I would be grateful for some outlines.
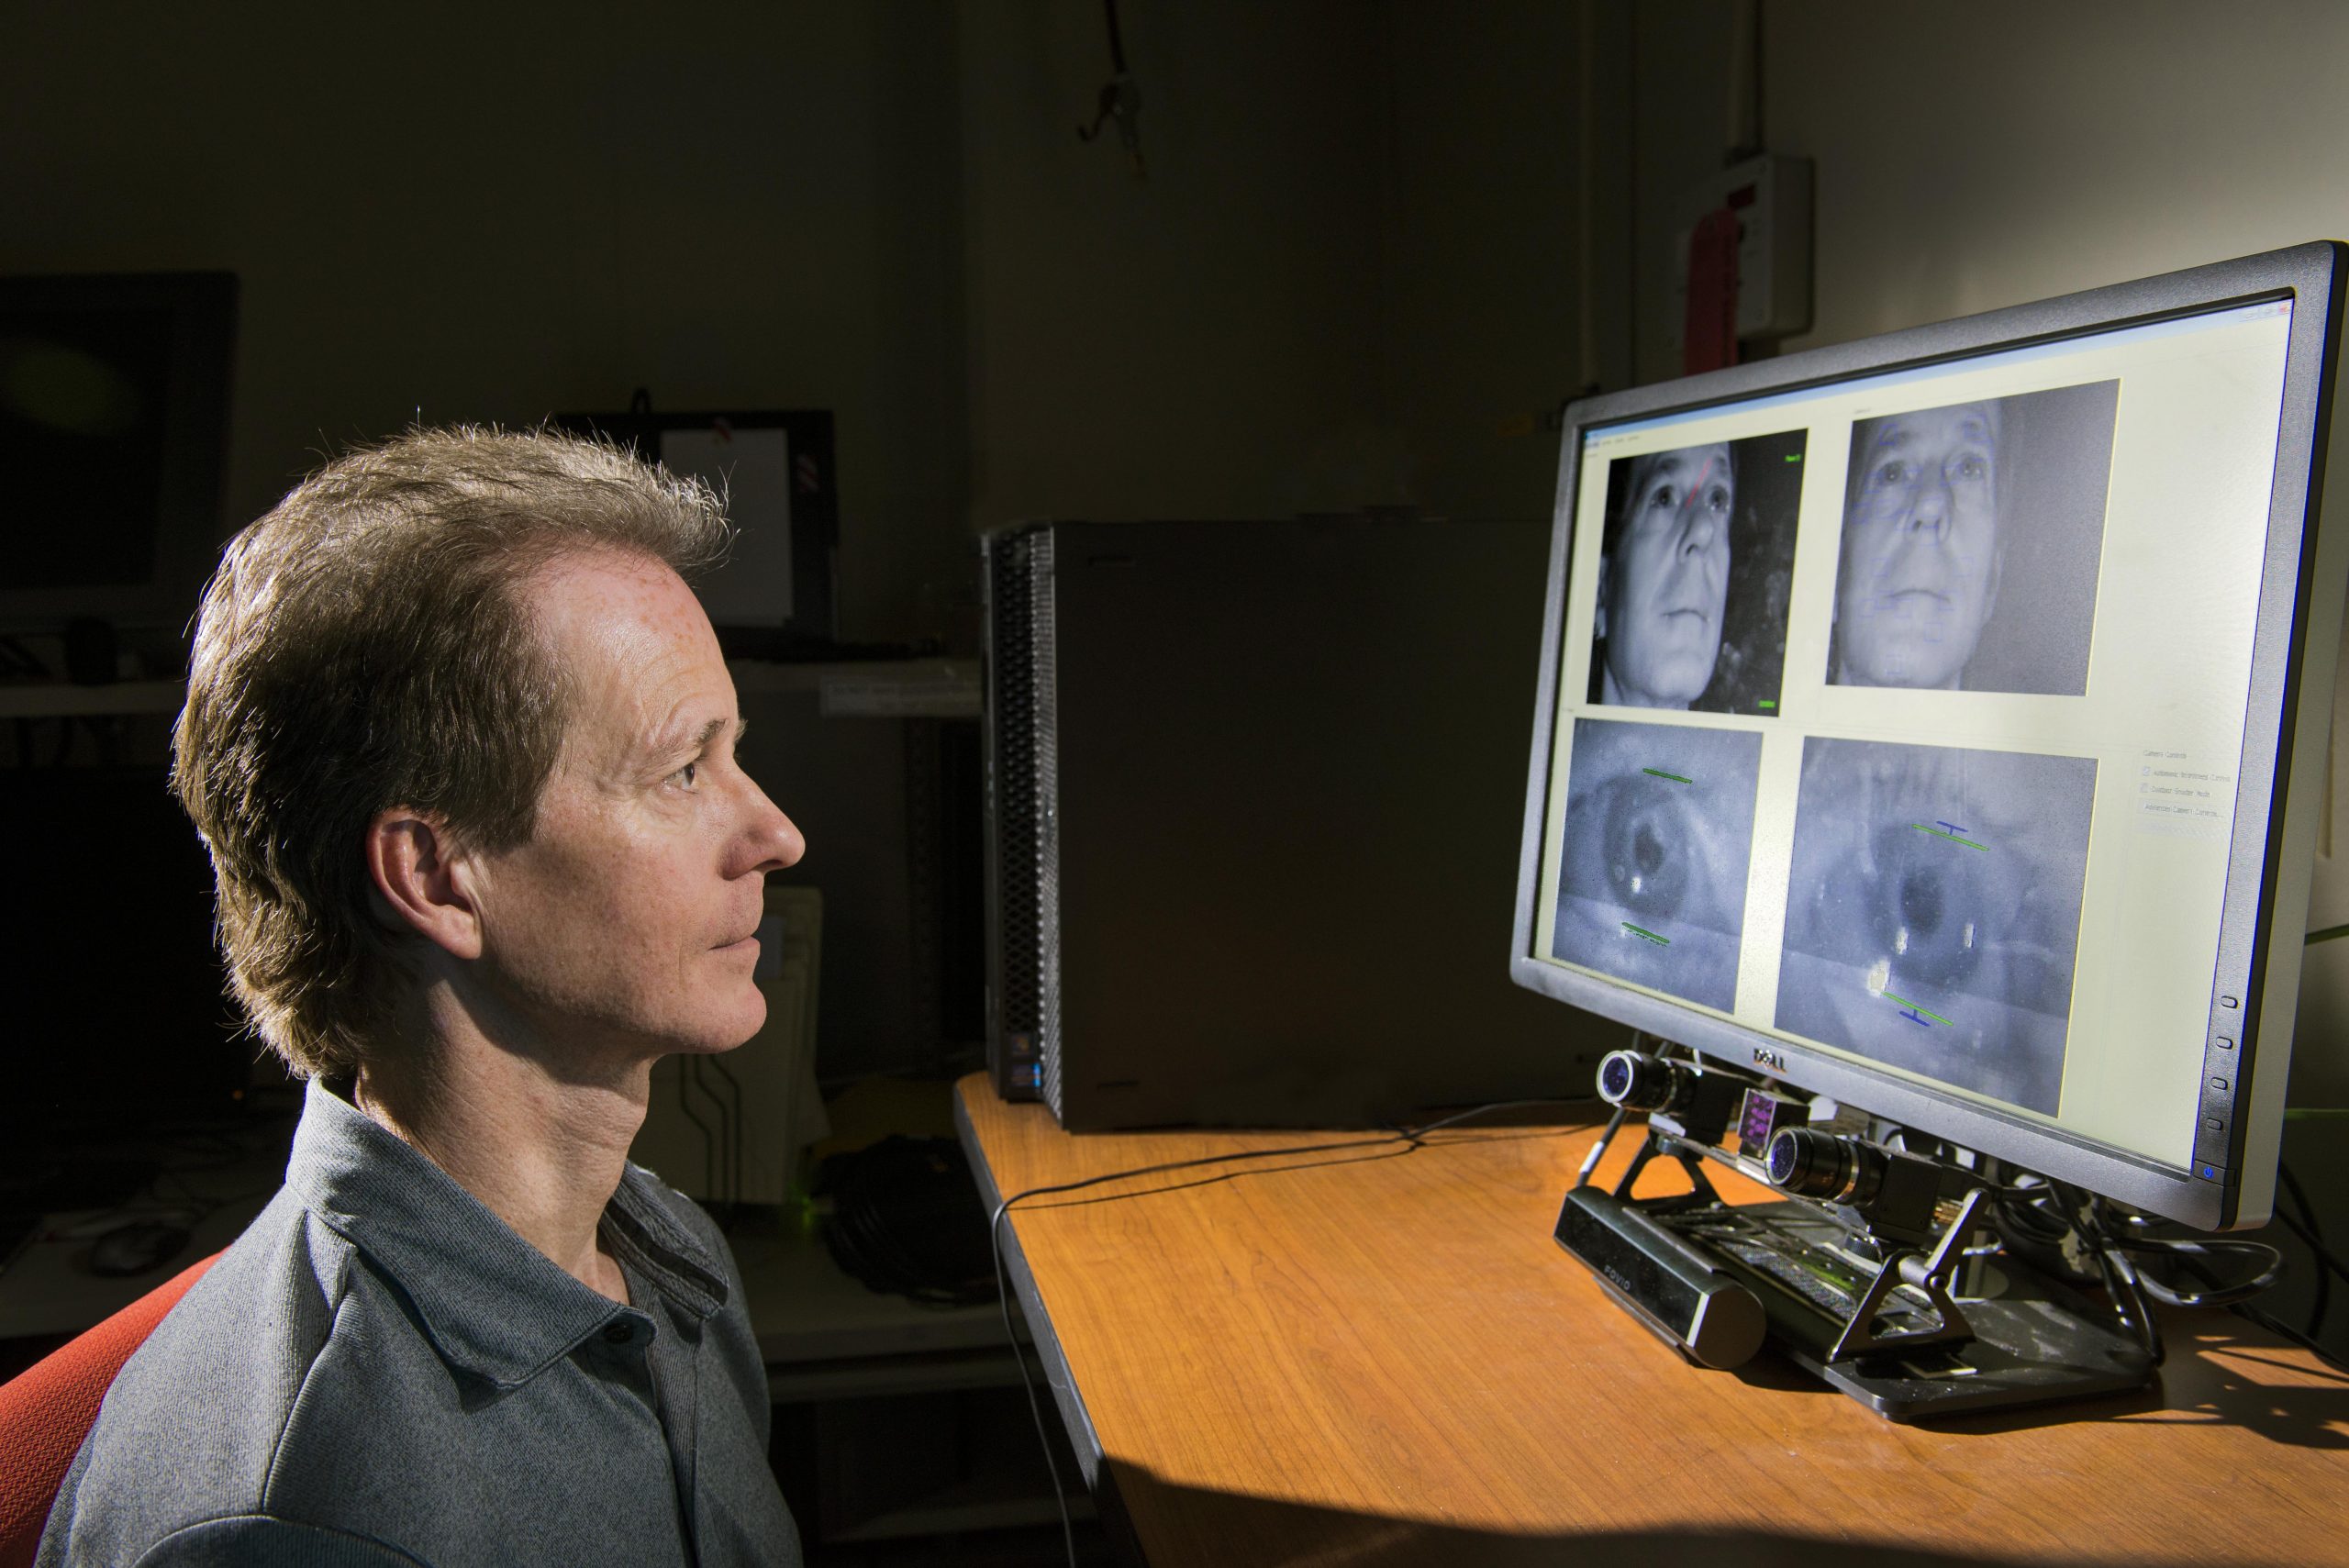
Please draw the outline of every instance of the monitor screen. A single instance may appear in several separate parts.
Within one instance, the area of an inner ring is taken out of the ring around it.
[[[2252,1004],[2284,1026],[2269,1052],[2277,1115],[2293,995],[2249,973],[2266,920],[2299,934],[2308,868],[2289,876],[2280,839],[2290,691],[2308,606],[2301,541],[2331,340],[2331,250],[2296,251],[2323,286],[2207,268],[2197,289],[2138,284],[1579,405],[1568,422],[1515,971],[1522,983],[1920,1129],[2197,1223],[2243,1222]]]

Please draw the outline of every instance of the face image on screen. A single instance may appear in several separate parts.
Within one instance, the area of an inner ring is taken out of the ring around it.
[[[1798,803],[1776,1024],[1779,1029],[2015,1105],[2054,1115],[2062,1081],[2097,764],[2088,759],[1812,738],[1806,741]]]
[[[1792,562],[1807,432],[1798,430],[1616,459],[1609,466],[1588,700],[1597,704],[1774,716],[1780,695]]]
[[[1829,679],[1838,684],[2081,695],[2085,692],[2120,384],[2107,381],[1860,420],[1853,426]]]
[[[1553,956],[1725,1012],[1734,1002],[1760,756],[1760,737],[1753,733],[1585,718],[1575,720],[1553,947]]]

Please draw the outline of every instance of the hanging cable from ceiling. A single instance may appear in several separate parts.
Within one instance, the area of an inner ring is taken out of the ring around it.
[[[1104,0],[1108,44],[1113,72],[1112,78],[1099,89],[1092,124],[1076,128],[1080,140],[1090,143],[1098,137],[1105,123],[1114,123],[1132,165],[1136,179],[1146,179],[1147,174],[1139,136],[1140,93],[1126,62],[1116,0]]]

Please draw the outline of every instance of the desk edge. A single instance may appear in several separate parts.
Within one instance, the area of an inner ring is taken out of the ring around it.
[[[1018,1240],[1016,1211],[1003,1225],[1004,1263],[1030,1330],[1030,1337],[1089,1491],[1097,1491],[1103,1451]],[[953,1106],[956,1131],[976,1178],[987,1213],[991,1218],[1003,1197],[965,1106],[963,1085],[958,1085]]]

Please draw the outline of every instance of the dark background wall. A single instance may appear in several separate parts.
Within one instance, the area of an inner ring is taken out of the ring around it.
[[[2249,14],[2179,0],[1885,7],[1847,0],[1742,6],[1737,1],[1124,0],[1150,178],[1137,182],[1115,142],[1074,138],[1109,67],[1099,7],[1088,0],[740,4],[173,7],[18,3],[6,6],[0,77],[0,272],[228,268],[244,280],[226,524],[251,517],[325,451],[423,419],[525,421],[651,390],[659,406],[829,406],[839,415],[841,633],[971,644],[974,529],[1033,516],[1262,516],[1396,503],[1465,517],[1546,516],[1556,455],[1542,417],[1578,388],[1669,375],[1666,277],[1677,193],[1720,162],[1745,26],[1758,38],[1763,139],[1818,162],[1817,327],[1799,348],[2332,233],[2349,227],[2349,12],[2323,0],[2273,0]],[[2349,1096],[2349,943],[2312,951],[2295,1100],[2336,1106]],[[2329,823],[2317,869],[2315,920],[2349,921],[2349,885]]]

